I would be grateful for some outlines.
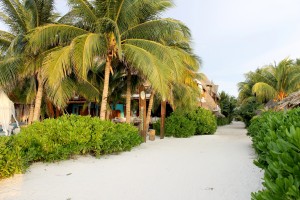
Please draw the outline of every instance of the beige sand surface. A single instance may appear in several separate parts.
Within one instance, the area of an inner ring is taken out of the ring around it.
[[[116,155],[107,156],[96,159],[92,157],[81,157],[77,159],[50,164],[37,163],[33,165],[25,175],[18,175],[0,182],[0,199],[7,200],[249,200],[251,192],[261,189],[261,178],[263,174],[252,162],[255,157],[250,138],[246,136],[246,131],[241,123],[235,122],[231,125],[219,128],[216,134],[211,136],[197,136],[186,139],[167,138],[161,141],[157,138],[154,142],[150,141],[131,151]]]

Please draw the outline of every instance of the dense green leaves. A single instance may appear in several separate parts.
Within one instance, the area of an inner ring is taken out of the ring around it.
[[[166,134],[164,134],[168,137],[172,137],[170,136],[181,138],[191,137],[191,136],[195,135],[196,129],[195,122],[192,121],[187,118],[183,115],[179,113],[174,112],[171,116],[167,118],[165,126],[165,130]]]
[[[217,127],[216,118],[211,111],[199,107],[191,111],[186,114],[188,119],[192,121],[196,124],[196,130],[195,134],[199,135],[214,134],[216,131]]]
[[[300,120],[300,108],[286,112],[269,112],[265,113],[261,116],[254,118],[251,122],[251,124],[248,129],[249,134],[252,136],[254,148],[258,154],[258,158],[254,163],[265,170],[264,183],[265,189],[251,195],[253,199],[262,200],[274,199],[279,200],[284,199],[291,200],[300,199]]]
[[[217,126],[216,118],[211,111],[198,107],[200,108],[195,108],[189,111],[181,110],[177,110],[173,112],[171,116],[166,119],[165,130],[165,135],[168,137],[174,136],[175,137],[189,137],[195,135],[200,135],[213,134],[216,132]],[[156,131],[156,135],[160,133],[160,122],[158,122],[153,125],[153,127]]]
[[[137,128],[127,124],[117,124],[107,121],[102,121],[98,118],[87,117],[72,115],[66,115],[56,119],[47,119],[42,122],[37,122],[22,130],[20,134],[12,137],[0,137],[0,179],[10,176],[16,173],[21,173],[33,162],[41,161],[52,162],[54,161],[68,159],[75,155],[80,155],[91,154],[97,156],[104,154],[116,153],[118,152],[131,150],[131,148],[140,144],[142,140],[138,133]]]
[[[236,112],[236,114],[240,117],[247,127],[250,125],[250,121],[253,117],[257,115],[257,110],[262,107],[261,106],[262,104],[258,102],[254,99],[250,99],[252,98],[245,100],[238,108]]]
[[[218,125],[223,125],[230,124],[232,121],[234,117],[235,113],[235,109],[237,105],[237,101],[236,98],[227,94],[223,91],[219,94],[220,98],[219,103],[220,104],[221,114],[225,116],[223,117],[218,117],[217,122]]]
[[[22,160],[20,153],[20,146],[16,145],[14,140],[14,136],[10,137],[0,137],[0,179],[8,177],[14,174],[21,173],[24,171]]]

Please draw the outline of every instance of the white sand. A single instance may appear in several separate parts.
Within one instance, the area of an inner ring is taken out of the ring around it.
[[[249,200],[251,192],[261,189],[261,178],[264,174],[252,163],[255,155],[251,145],[251,141],[241,123],[236,122],[231,125],[219,128],[215,136],[197,136],[186,139],[167,138],[161,141],[157,138],[154,142],[148,141],[130,152],[126,152],[119,155],[106,156],[99,159],[91,157],[82,157],[78,159],[49,164],[38,163],[33,165],[25,175],[17,175],[11,178],[0,181],[0,199],[7,200],[104,200]]]

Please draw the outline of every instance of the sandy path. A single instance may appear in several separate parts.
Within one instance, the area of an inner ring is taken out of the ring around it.
[[[154,142],[148,142],[136,148],[130,152],[126,152],[119,155],[108,156],[97,159],[90,157],[83,157],[76,160],[72,160],[51,164],[38,163],[33,165],[25,175],[18,175],[0,182],[0,199],[9,200],[103,200],[246,200],[250,199],[250,193],[260,189],[262,173],[252,162],[255,155],[252,148],[250,139],[245,135],[246,131],[241,123],[236,122],[231,125],[219,128],[215,136],[197,136],[186,139],[167,138],[163,140],[158,139]]]

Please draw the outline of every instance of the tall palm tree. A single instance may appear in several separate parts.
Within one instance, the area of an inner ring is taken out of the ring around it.
[[[289,94],[299,89],[300,87],[300,66],[295,64],[293,60],[287,58],[281,61],[280,61],[278,65],[271,65],[263,68],[261,74],[256,74],[257,82],[252,86],[252,91],[256,96],[259,101],[274,99],[275,101],[279,101],[286,97]]]
[[[53,12],[54,4],[54,0],[27,0],[23,1],[15,0],[1,0],[1,6],[3,11],[0,16],[2,21],[9,26],[9,32],[1,31],[0,36],[0,45],[5,52],[5,59],[0,63],[2,74],[1,78],[3,84],[7,83],[7,78],[11,79],[17,76],[19,80],[26,77],[31,77],[35,81],[30,81],[29,83],[33,84],[31,88],[35,90],[35,100],[30,100],[33,109],[31,110],[29,122],[31,118],[35,121],[39,119],[40,115],[44,86],[45,78],[41,72],[41,68],[43,60],[47,52],[41,52],[38,54],[33,54],[30,52],[26,51],[27,38],[30,31],[35,28],[52,22],[56,16]],[[32,91],[29,91],[28,96],[32,96]]]
[[[112,63],[116,60],[120,61],[136,70],[149,81],[155,90],[165,96],[169,93],[169,84],[172,80],[174,76],[181,76],[187,63],[193,65],[198,62],[183,47],[189,45],[190,39],[190,33],[187,27],[179,21],[172,19],[162,19],[157,16],[172,5],[171,0],[141,0],[137,1],[129,0],[115,0],[117,1],[101,0],[90,1],[84,0],[68,0],[73,9],[62,20],[67,25],[56,24],[52,24],[37,28],[32,33],[30,37],[30,45],[33,52],[40,51],[50,46],[61,45],[60,50],[53,52],[49,55],[50,59],[57,61],[55,65],[49,62],[44,73],[51,73],[55,71],[58,76],[52,80],[48,80],[51,85],[59,84],[72,66],[79,79],[86,79],[87,71],[94,65],[95,57],[105,62],[103,91],[102,96],[100,118],[105,120],[108,93],[110,72],[112,68]]]
[[[238,83],[238,89],[239,93],[238,98],[240,104],[243,104],[241,103],[246,102],[252,100],[256,101],[256,97],[254,95],[252,91],[253,86],[258,82],[260,82],[260,78],[262,77],[262,73],[263,69],[259,68],[253,72],[251,71],[245,74],[245,81],[241,82]]]

